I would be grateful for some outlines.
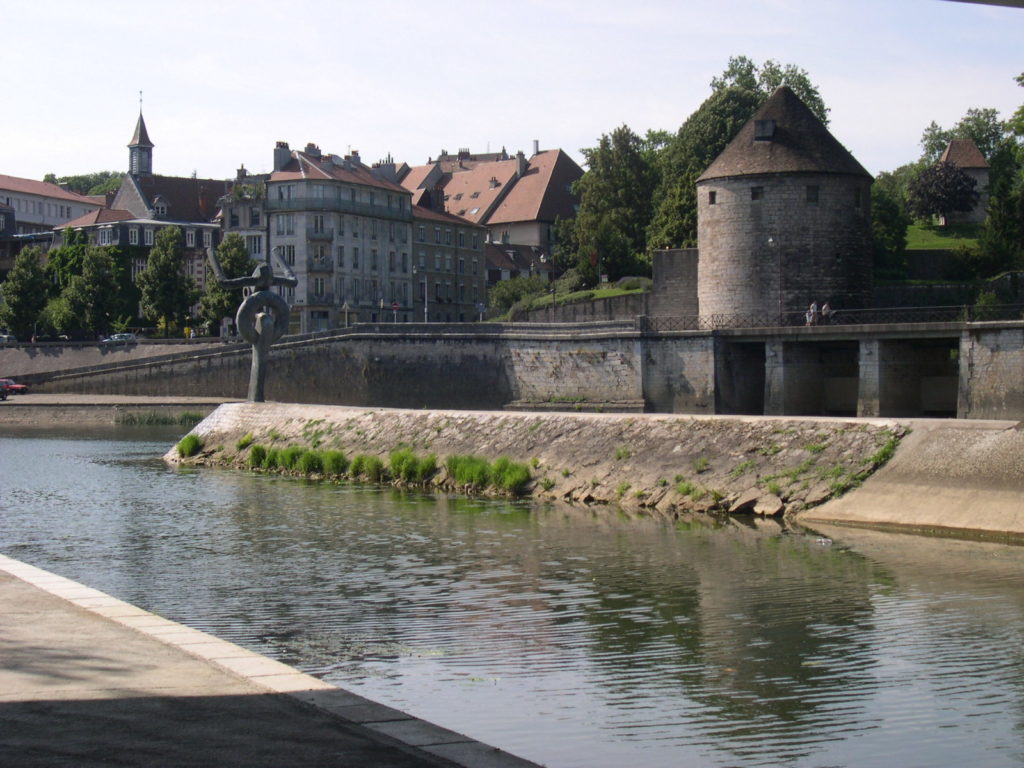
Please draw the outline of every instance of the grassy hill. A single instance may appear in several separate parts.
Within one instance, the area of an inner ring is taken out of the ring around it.
[[[975,224],[958,224],[941,227],[935,225],[911,224],[907,230],[907,250],[943,250],[952,249],[962,245],[975,246],[981,230],[981,225]]]

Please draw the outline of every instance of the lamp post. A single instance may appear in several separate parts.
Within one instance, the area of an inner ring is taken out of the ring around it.
[[[429,322],[428,315],[428,290],[427,273],[425,269],[421,269],[414,265],[413,268],[413,275],[423,274],[422,288],[423,287],[422,293],[424,306],[424,323]]]

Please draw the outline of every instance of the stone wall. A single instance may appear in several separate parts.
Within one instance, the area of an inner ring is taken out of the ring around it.
[[[653,285],[647,314],[657,316],[682,317],[695,316],[699,314],[698,294],[698,250],[694,248],[657,250],[653,252],[652,262]]]
[[[148,340],[135,343],[55,342],[25,343],[0,345],[0,375],[15,378],[41,373],[115,363],[132,362],[144,358],[211,349],[224,349],[226,345],[218,339],[202,339],[191,341],[180,339]]]
[[[550,323],[574,323],[608,321],[630,321],[638,316],[648,314],[650,294],[645,292],[620,295],[612,297],[592,299],[517,312],[515,318],[516,322]]]
[[[959,389],[958,416],[962,418],[989,419],[1024,419],[1024,327],[1001,327],[997,324],[977,324],[964,332],[960,341]]]

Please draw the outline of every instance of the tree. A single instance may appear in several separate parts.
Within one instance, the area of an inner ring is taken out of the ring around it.
[[[183,259],[180,228],[171,225],[159,231],[149,255],[146,268],[139,274],[137,280],[141,293],[142,306],[146,315],[161,322],[166,336],[175,320],[187,318],[191,305],[196,301],[198,293],[193,280],[182,271]]]
[[[784,84],[790,87],[811,111],[827,126],[829,109],[825,104],[817,87],[812,83],[806,70],[792,64],[783,65],[771,59],[766,60],[760,67],[746,56],[730,57],[727,67],[720,76],[712,79],[710,85],[715,92],[732,87],[736,87],[759,94],[761,102],[765,101],[775,89]]]
[[[216,281],[211,279],[207,281],[205,291],[200,301],[200,314],[210,328],[219,328],[222,318],[233,316],[238,308],[239,295],[221,287]],[[228,233],[217,248],[218,260],[227,278],[243,277],[252,273],[256,265],[255,261],[250,258],[243,239],[238,233]]]
[[[1006,134],[1006,126],[999,118],[998,110],[990,108],[979,109],[973,108],[968,110],[964,117],[950,129],[943,129],[933,120],[922,134],[921,144],[923,151],[923,158],[928,165],[937,162],[952,139],[971,139],[985,158],[990,160]]]
[[[48,252],[45,271],[53,293],[57,295],[69,285],[74,277],[81,274],[87,246],[87,239],[84,232],[65,228],[62,233],[63,245]]]
[[[48,173],[44,177],[45,182],[59,185],[83,195],[103,195],[109,192],[116,192],[120,187],[124,174],[111,171],[101,171],[88,174],[59,177],[52,173]]]
[[[977,202],[979,195],[976,189],[976,181],[959,168],[950,163],[940,162],[923,170],[908,186],[910,213],[917,218],[926,219],[934,215],[944,218],[955,212],[970,212]]]
[[[762,103],[762,93],[738,86],[729,86],[716,91],[686,120],[675,135],[667,143],[659,158],[660,182],[655,194],[653,216],[648,231],[648,246],[658,248],[686,247],[695,246],[697,241],[696,180],[726,146]]]
[[[906,277],[906,263],[907,229],[910,221],[902,201],[897,198],[884,186],[873,190],[871,198],[872,230],[875,276],[887,279],[901,279]]]
[[[2,298],[0,305],[0,323],[16,335],[25,338],[30,337],[34,332],[36,324],[47,300],[47,282],[42,263],[42,251],[36,247],[26,247],[18,255],[6,279],[0,286],[0,294]]]
[[[632,273],[649,270],[649,265],[645,266],[646,250],[646,229],[651,218],[653,193],[658,181],[650,146],[627,126],[623,125],[600,138],[598,146],[583,150],[587,171],[574,185],[580,200],[574,230],[577,245],[576,260],[581,270],[594,277],[598,271],[608,274],[611,280]]]
[[[111,317],[117,317],[120,302],[121,286],[118,277],[118,265],[114,256],[108,248],[90,247],[86,252],[83,262],[82,274],[73,279],[62,295],[67,297],[70,306],[80,309],[83,327],[105,334],[110,330]]]
[[[489,310],[496,315],[501,315],[509,311],[514,304],[526,297],[543,294],[547,282],[537,274],[529,277],[519,277],[500,281],[488,291]]]

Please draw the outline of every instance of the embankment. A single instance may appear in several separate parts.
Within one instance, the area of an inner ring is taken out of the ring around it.
[[[614,503],[633,510],[671,517],[692,512],[725,512],[776,515],[815,506],[855,484],[889,454],[905,430],[901,424],[886,420],[796,419],[753,417],[724,418],[645,414],[530,413],[379,409],[270,403],[233,403],[223,405],[193,430],[203,441],[203,450],[192,459],[181,459],[173,449],[165,457],[172,462],[244,468],[254,446],[282,449],[290,445],[379,456],[386,462],[391,451],[405,446],[422,456],[434,454],[442,468],[432,481],[435,486],[448,487],[443,461],[450,455],[471,454],[493,460],[502,455],[531,466],[530,492],[535,498],[587,503]]]
[[[822,522],[881,527],[892,526],[928,532],[971,531],[992,534],[1024,536],[1024,423],[1006,421],[914,420],[912,431],[902,442],[892,459],[853,493],[798,515],[798,520],[809,523]]]
[[[128,424],[194,424],[196,414],[206,417],[225,399],[198,397],[178,397],[156,398],[140,396],[52,394],[33,394],[12,396],[0,403],[0,429],[9,428],[75,429],[85,427],[101,427]]]

